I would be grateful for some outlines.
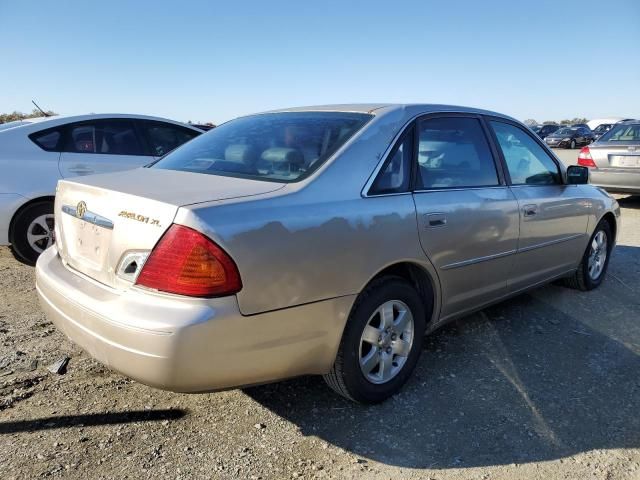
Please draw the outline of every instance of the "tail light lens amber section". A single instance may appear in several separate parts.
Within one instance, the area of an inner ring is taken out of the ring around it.
[[[162,237],[151,253],[137,279],[136,284],[160,291],[188,296],[203,297],[220,297],[234,294],[241,290],[242,285],[238,269],[235,263],[228,254],[210,239],[201,233],[184,226],[173,224]]]

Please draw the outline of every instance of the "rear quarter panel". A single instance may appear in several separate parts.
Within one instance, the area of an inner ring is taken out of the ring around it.
[[[418,239],[414,204],[410,195],[332,201],[319,199],[309,199],[304,195],[294,194],[267,201],[250,201],[201,211],[193,210],[179,212],[176,222],[186,224],[204,232],[225,249],[237,263],[243,283],[238,299],[241,312],[246,315],[359,293],[369,280],[387,266],[402,261],[410,261],[432,271],[431,266],[421,249]]]

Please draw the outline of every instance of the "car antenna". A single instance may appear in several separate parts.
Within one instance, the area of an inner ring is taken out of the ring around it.
[[[46,112],[39,107],[37,103],[33,100],[32,101],[33,105],[46,117],[52,116]]]

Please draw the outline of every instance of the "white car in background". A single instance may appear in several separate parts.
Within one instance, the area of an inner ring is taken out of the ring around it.
[[[75,116],[58,116],[23,122],[13,122],[0,129],[0,224],[0,245],[12,245],[15,256],[28,263],[34,263],[40,253],[53,243],[53,204],[56,186],[59,179],[135,168],[144,166],[204,132],[189,125],[157,117],[121,114],[92,114]]]

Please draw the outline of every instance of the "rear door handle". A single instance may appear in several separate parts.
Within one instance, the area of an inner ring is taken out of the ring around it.
[[[538,210],[538,206],[534,204],[530,204],[528,205],[524,205],[523,210],[524,216],[527,217],[534,216],[537,214]]]
[[[76,166],[68,168],[68,171],[75,174],[81,175],[94,173],[94,170],[88,167],[80,165],[81,166]]]
[[[431,213],[425,215],[426,223],[426,227],[429,228],[437,227],[446,226],[447,222],[446,215],[443,213]]]

